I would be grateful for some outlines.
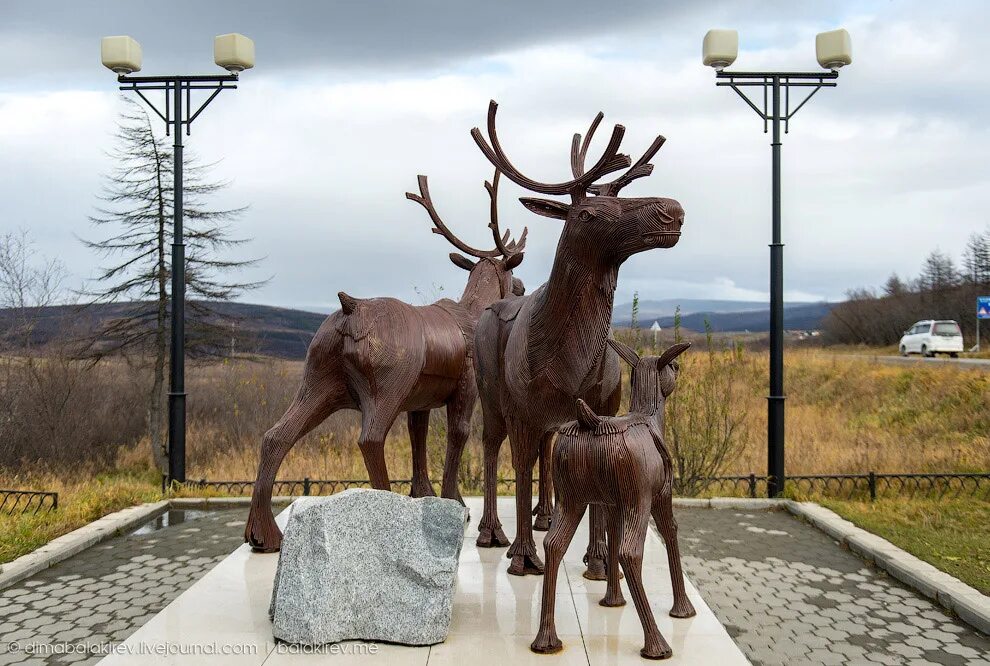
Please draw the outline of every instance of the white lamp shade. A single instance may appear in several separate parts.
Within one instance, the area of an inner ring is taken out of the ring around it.
[[[142,58],[142,52],[140,44],[129,36],[110,36],[102,38],[101,47],[101,56],[102,64],[119,75],[124,75],[141,70]]]
[[[703,64],[719,70],[732,64],[736,59],[738,52],[738,34],[737,30],[714,29],[707,32],[703,41]]]
[[[819,33],[816,37],[816,53],[818,62],[822,67],[834,70],[852,63],[852,56],[851,38],[847,30],[839,29],[831,31]]]
[[[253,40],[243,35],[236,33],[215,36],[214,47],[214,56],[216,64],[232,72],[239,72],[253,67],[255,62],[255,46]]]

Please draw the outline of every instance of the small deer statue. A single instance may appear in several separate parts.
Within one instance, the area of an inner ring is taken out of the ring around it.
[[[530,647],[534,652],[553,653],[563,646],[556,633],[554,621],[556,582],[559,565],[588,505],[598,505],[605,512],[608,535],[607,591],[600,604],[607,607],[625,604],[619,584],[620,563],[644,629],[645,643],[640,655],[652,659],[666,659],[673,653],[658,629],[643,586],[641,573],[645,540],[651,514],[655,519],[666,546],[674,599],[669,615],[685,619],[696,613],[685,592],[675,522],[672,511],[672,461],[663,439],[665,402],[674,390],[678,369],[675,359],[691,345],[687,343],[674,344],[659,356],[640,357],[630,348],[609,338],[609,344],[632,368],[630,413],[620,417],[600,417],[580,398],[577,402],[578,420],[562,426],[552,454],[551,467],[557,501],[550,530],[545,540],[545,572],[539,632]]]
[[[396,417],[403,411],[408,412],[408,427],[413,453],[413,479],[411,494],[415,497],[434,494],[428,475],[426,449],[430,410],[446,406],[448,439],[441,496],[461,501],[457,477],[462,451],[470,432],[470,422],[478,394],[473,364],[474,329],[479,316],[492,302],[525,292],[522,283],[511,272],[522,262],[527,230],[514,242],[508,230],[500,234],[497,213],[497,194],[500,174],[497,169],[491,182],[484,182],[490,201],[490,224],[496,249],[479,250],[467,245],[450,231],[434,208],[425,175],[418,178],[420,194],[407,193],[406,197],[424,207],[434,225],[433,232],[445,237],[458,250],[475,258],[476,262],[456,252],[449,255],[454,264],[470,273],[460,300],[443,299],[427,306],[413,306],[392,298],[357,299],[340,291],[341,309],[327,318],[313,338],[307,353],[302,383],[291,405],[276,425],[263,435],[261,457],[244,538],[259,552],[279,551],[283,535],[274,521],[270,498],[278,469],[293,444],[339,409],[359,410],[362,415],[361,434],[358,443],[374,489],[391,489],[384,456],[384,440]]]

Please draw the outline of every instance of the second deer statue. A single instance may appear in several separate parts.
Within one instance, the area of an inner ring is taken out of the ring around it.
[[[563,646],[555,631],[554,616],[557,573],[564,554],[589,505],[602,507],[607,516],[609,558],[607,591],[600,605],[615,606],[624,604],[619,582],[620,563],[644,630],[645,643],[640,655],[657,660],[671,656],[671,649],[659,631],[644,589],[641,573],[645,541],[651,514],[655,519],[666,546],[673,593],[672,617],[691,617],[696,613],[685,591],[672,504],[673,465],[663,439],[665,402],[674,390],[678,369],[675,359],[691,345],[679,342],[659,355],[639,358],[631,348],[609,339],[612,348],[632,366],[630,414],[620,417],[603,417],[595,414],[583,400],[577,400],[578,421],[563,426],[552,455],[551,467],[557,502],[550,531],[544,542],[546,564],[539,631],[530,648],[536,652],[556,652]]]
[[[398,414],[408,411],[408,428],[413,451],[414,476],[411,492],[412,496],[433,495],[427,469],[426,448],[430,410],[446,406],[448,443],[442,485],[443,497],[460,500],[457,477],[461,454],[470,432],[470,422],[478,394],[472,361],[475,324],[483,311],[494,301],[523,293],[522,282],[512,276],[512,270],[522,262],[526,231],[514,242],[500,233],[497,216],[497,193],[500,173],[497,169],[491,182],[484,183],[490,199],[490,227],[496,243],[495,250],[478,250],[465,244],[450,231],[434,207],[425,176],[419,176],[420,195],[407,193],[406,197],[424,206],[434,225],[433,232],[443,236],[460,251],[474,257],[476,261],[452,252],[450,260],[470,274],[460,300],[443,299],[427,306],[413,306],[392,298],[357,299],[340,291],[341,310],[329,316],[317,332],[307,352],[302,383],[291,405],[277,424],[264,435],[259,468],[244,537],[256,551],[272,552],[280,549],[282,535],[274,519],[270,500],[278,468],[292,446],[331,414],[342,409],[360,410],[362,418],[359,446],[374,489],[390,490],[390,482],[384,457],[384,440]]]

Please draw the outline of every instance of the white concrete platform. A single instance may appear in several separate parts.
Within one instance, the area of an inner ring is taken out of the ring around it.
[[[232,664],[276,666],[319,664],[387,664],[391,665],[498,664],[584,664],[649,663],[638,655],[643,643],[642,628],[628,592],[623,583],[626,606],[606,609],[597,603],[604,593],[606,583],[584,580],[582,559],[587,539],[587,518],[575,536],[558,580],[557,630],[565,649],[554,655],[537,655],[528,648],[538,629],[542,576],[515,577],[507,574],[506,548],[480,549],[474,547],[482,505],[481,498],[467,498],[472,518],[467,530],[460,560],[451,626],[447,642],[429,647],[343,643],[319,653],[303,654],[284,644],[276,645],[267,614],[278,555],[252,553],[247,545],[241,546],[118,647],[118,652],[99,662],[108,666],[127,664]],[[643,580],[660,629],[675,654],[664,664],[708,664],[731,666],[749,663],[689,580],[686,588],[698,615],[688,619],[673,619],[667,614],[673,598],[662,540],[651,529],[645,549]],[[499,498],[499,514],[509,538],[515,533],[514,504],[512,498]],[[542,554],[542,532],[535,533]]]

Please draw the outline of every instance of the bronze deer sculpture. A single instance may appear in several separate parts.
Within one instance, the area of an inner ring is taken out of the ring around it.
[[[277,424],[264,435],[258,472],[244,537],[256,551],[271,552],[280,549],[282,535],[274,520],[271,505],[272,490],[280,462],[298,440],[339,409],[356,409],[363,413],[359,446],[374,489],[390,490],[390,482],[384,458],[384,440],[398,413],[408,411],[408,427],[413,453],[414,476],[411,491],[412,496],[434,495],[428,476],[426,442],[431,409],[447,406],[447,442],[441,496],[462,501],[458,488],[458,470],[478,392],[471,357],[477,318],[493,301],[524,292],[521,281],[511,275],[523,259],[527,230],[515,241],[510,241],[508,230],[500,237],[497,214],[498,169],[491,182],[484,183],[490,199],[490,227],[498,246],[492,250],[479,250],[467,245],[451,232],[437,212],[430,195],[426,176],[418,176],[420,194],[406,193],[407,198],[423,206],[433,223],[433,230],[475,261],[455,252],[449,255],[454,265],[469,271],[467,284],[459,300],[442,299],[428,306],[413,306],[392,298],[357,299],[342,292],[338,294],[342,309],[326,318],[308,348],[302,383],[291,405]]]
[[[497,460],[502,441],[508,434],[516,480],[517,535],[506,556],[511,557],[510,575],[541,574],[544,568],[535,548],[531,519],[533,467],[543,450],[543,458],[558,427],[574,418],[575,399],[582,398],[598,412],[611,415],[617,412],[621,393],[618,358],[607,346],[619,266],[630,256],[654,248],[671,248],[678,242],[685,212],[677,201],[664,198],[622,198],[617,195],[625,185],[652,172],[650,161],[666,139],[658,136],[640,159],[614,181],[594,184],[605,175],[631,166],[630,157],[618,153],[625,128],[616,124],[604,154],[589,170],[584,165],[592,136],[603,116],[599,113],[583,140],[578,133],[573,138],[571,152],[572,180],[554,184],[538,182],[523,175],[507,158],[495,132],[497,104],[491,101],[488,114],[488,142],[476,127],[471,134],[487,159],[509,179],[528,190],[549,195],[570,195],[570,203],[526,197],[520,200],[533,213],[565,221],[548,281],[531,295],[495,303],[480,318],[476,331],[475,362],[484,419],[485,497],[477,544],[480,548],[508,545],[496,509]],[[604,525],[593,507],[588,578],[604,578]],[[541,490],[543,508],[549,508],[549,485],[544,477]]]
[[[641,572],[645,540],[652,513],[666,545],[674,600],[669,615],[681,618],[696,615],[685,590],[672,505],[673,464],[663,438],[665,401],[674,391],[678,370],[676,360],[691,344],[677,343],[658,356],[638,357],[633,349],[609,339],[612,348],[632,366],[630,414],[619,417],[599,417],[581,398],[577,401],[578,420],[562,427],[552,454],[552,474],[557,500],[552,526],[544,542],[546,564],[539,631],[530,648],[535,652],[547,653],[559,651],[563,645],[556,633],[554,619],[556,583],[560,563],[589,504],[600,506],[607,514],[609,558],[607,592],[600,605],[617,606],[625,604],[619,583],[620,563],[644,629],[645,643],[640,655],[656,660],[671,657],[671,649],[659,631],[643,587]]]

